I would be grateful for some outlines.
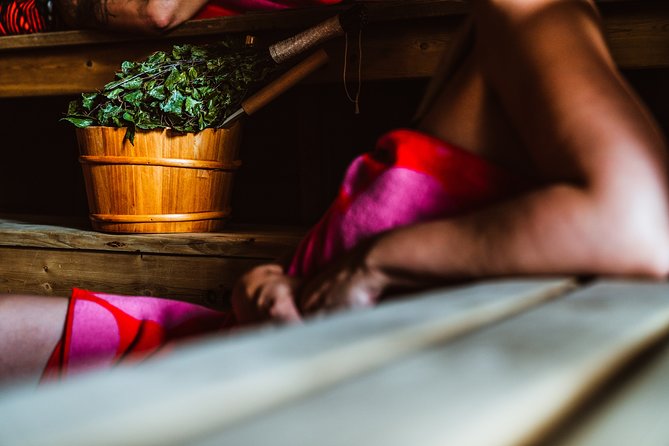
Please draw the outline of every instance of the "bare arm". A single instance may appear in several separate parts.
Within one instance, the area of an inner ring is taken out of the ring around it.
[[[547,186],[515,201],[491,210],[465,223],[475,228],[485,227],[487,249],[497,247],[509,256],[509,265],[491,265],[490,273],[583,272],[618,274],[665,275],[669,266],[669,201],[665,142],[650,115],[617,71],[605,45],[594,6],[589,1],[534,0],[480,0],[474,3],[479,42],[478,50],[484,73],[497,94]],[[487,225],[480,219],[492,219]]]
[[[56,0],[62,18],[70,26],[76,28],[95,28],[154,33],[168,31],[193,17],[209,0]]]
[[[478,55],[485,77],[527,149],[543,185],[528,194],[459,218],[419,224],[385,233],[335,265],[304,287],[301,304],[307,311],[345,305],[370,305],[389,286],[426,283],[439,279],[528,274],[596,273],[664,277],[669,271],[669,198],[664,141],[649,115],[615,69],[602,38],[594,8],[588,1],[540,0],[481,0],[474,2]],[[431,128],[432,133],[439,134],[439,128]]]

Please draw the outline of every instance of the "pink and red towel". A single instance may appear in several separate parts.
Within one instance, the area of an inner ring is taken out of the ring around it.
[[[289,275],[307,277],[318,271],[334,257],[350,249],[362,240],[386,230],[427,220],[455,216],[517,192],[523,188],[521,181],[474,155],[425,134],[410,130],[395,130],[380,138],[375,151],[356,158],[347,171],[339,193],[331,207],[300,244],[289,268]],[[117,363],[145,358],[170,341],[211,331],[228,329],[234,325],[233,314],[214,311],[198,305],[158,298],[118,296],[75,289],[71,298],[63,335],[44,372],[45,379],[64,376],[95,367],[111,366]]]

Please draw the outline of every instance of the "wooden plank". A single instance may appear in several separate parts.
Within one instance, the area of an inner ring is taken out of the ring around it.
[[[171,40],[183,38],[225,34],[230,33],[261,32],[283,30],[294,30],[307,27],[350,7],[350,5],[334,5],[273,12],[251,12],[236,16],[190,21],[168,33],[160,35],[147,35],[89,30],[75,30],[7,36],[0,37],[0,53],[25,49],[46,48],[127,42]],[[435,17],[460,16],[468,12],[469,8],[466,0],[381,0],[371,1],[357,0],[356,3],[363,4],[368,8],[368,19],[371,24],[402,20],[421,19]],[[596,0],[606,8],[612,2],[631,4],[634,10],[647,8],[647,1],[642,2],[627,0]]]
[[[256,264],[262,263],[263,259],[232,258],[209,256],[181,256],[134,253],[112,253],[31,248],[27,249],[0,247],[0,293],[64,296],[69,296],[73,286],[103,292],[134,295],[160,296],[201,303],[209,306],[224,307],[229,305],[228,300],[231,289],[238,277]]]
[[[189,22],[173,32],[159,37],[114,34],[89,31],[71,31],[0,38],[0,97],[14,97],[75,94],[98,89],[111,80],[123,60],[141,60],[154,51],[168,49],[175,43],[194,42],[210,42],[228,33],[251,32],[268,42],[285,37],[287,30],[294,31],[307,27],[346,8],[341,6],[324,8],[311,8],[275,13],[253,13],[232,17]],[[374,23],[430,17],[462,15],[467,5],[460,0],[425,0],[410,2],[391,1],[385,2],[370,2],[370,21]],[[338,67],[332,67],[328,72],[327,80],[338,80],[341,75]],[[342,52],[339,44],[336,56],[341,59]]]
[[[151,41],[135,42],[131,45],[124,43],[112,43],[104,45],[91,45],[79,48],[64,47],[29,49],[0,55],[0,97],[13,97],[76,94],[99,89],[112,79],[123,60],[140,60],[157,50],[164,50],[184,40],[171,41]],[[363,42],[363,79],[368,80],[426,77],[432,74],[441,53],[452,42],[454,29],[460,20],[447,17],[443,20],[408,21],[390,29],[372,26],[365,32]],[[308,78],[312,82],[340,82],[342,77],[344,45],[343,39],[338,39],[325,45],[332,61],[323,69]],[[351,66],[357,66],[357,51],[351,48]]]
[[[598,407],[590,417],[581,418],[578,427],[559,441],[553,446],[600,446],[623,445],[666,446],[669,441],[669,424],[666,419],[667,403],[669,399],[669,343],[664,348],[648,367],[638,373],[627,383],[607,400],[602,407]]]
[[[221,34],[212,33],[202,37],[175,36],[164,40],[146,40],[131,42],[114,42],[81,46],[27,47],[20,50],[0,53],[0,97],[35,96],[72,94],[99,89],[111,79],[123,60],[138,60],[159,49],[165,49],[178,42],[215,40]],[[430,77],[433,73],[441,54],[452,45],[454,31],[462,18],[462,14],[444,13],[431,15],[423,10],[421,19],[409,14],[402,21],[396,20],[402,9],[397,7],[386,10],[387,18],[372,22],[363,33],[363,80],[376,80]],[[665,3],[653,2],[634,3],[603,5],[604,24],[616,62],[623,68],[669,67],[669,10]],[[332,62],[326,68],[310,78],[312,82],[341,82],[343,63],[343,38],[326,44]],[[258,37],[270,42],[273,30],[257,30]],[[351,45],[350,62],[354,67],[357,62],[355,45]]]
[[[294,30],[308,27],[349,8],[351,5],[335,5],[327,7],[306,8],[276,12],[251,12],[236,16],[224,17],[187,22],[171,32],[161,35],[143,35],[124,33],[115,33],[90,30],[75,30],[0,37],[0,52],[25,49],[46,48],[120,42],[154,41],[235,33],[275,31],[282,30]],[[385,0],[381,1],[357,1],[356,3],[365,4],[368,9],[369,22],[373,23],[420,18],[461,15],[468,10],[467,2],[460,0]]]
[[[74,94],[98,89],[111,80],[123,60],[140,60],[156,50],[169,48],[170,44],[166,42],[148,43],[140,43],[134,44],[116,44],[85,46],[81,48],[71,47],[41,48],[3,54],[0,58],[0,97],[40,96],[47,95]]]
[[[119,234],[107,234],[90,230],[87,224],[70,219],[55,219],[51,217],[29,216],[4,216],[0,221],[0,246],[26,248],[51,248],[71,250],[86,250],[141,254],[201,255],[212,256],[245,257],[263,259],[273,259],[288,255],[294,250],[305,231],[293,228],[269,227],[258,228],[238,226],[232,226],[222,232],[204,233],[143,234],[139,235]]]
[[[637,69],[669,66],[669,6],[666,2],[644,1],[628,2],[612,2],[601,6],[605,33],[615,61],[620,67]]]
[[[210,437],[199,445],[222,444],[249,445],[262,443],[262,436],[272,432],[272,445],[317,444],[322,446],[348,444],[419,445],[497,446],[539,443],[545,432],[623,365],[634,359],[637,354],[669,333],[669,284],[653,284],[609,282],[600,284],[542,306],[453,342],[436,347],[308,398],[283,407]],[[608,444],[647,444],[614,441]]]
[[[394,361],[416,350],[440,343],[504,318],[563,293],[574,286],[572,280],[538,280],[489,282],[454,290],[425,293],[415,299],[390,302],[376,309],[344,313],[297,327],[264,330],[235,337],[215,338],[177,351],[171,356],[135,367],[118,367],[113,371],[43,388],[39,393],[31,389],[20,389],[8,392],[0,400],[0,444],[62,445],[105,444],[144,445],[189,444],[204,433],[232,423]],[[280,431],[265,431],[265,435],[277,435]]]

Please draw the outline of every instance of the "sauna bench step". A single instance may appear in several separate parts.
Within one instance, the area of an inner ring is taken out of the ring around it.
[[[140,60],[158,50],[165,50],[176,44],[213,42],[233,33],[249,33],[257,36],[259,44],[268,44],[344,10],[347,4],[274,12],[247,13],[239,16],[190,21],[172,32],[157,36],[146,36],[85,30],[78,30],[0,37],[0,97],[16,97],[66,95],[97,90],[109,82],[123,60]],[[422,79],[432,75],[444,51],[451,46],[458,28],[469,8],[467,2],[459,0],[359,1],[369,8],[369,22],[362,34],[362,65],[361,76],[365,80]],[[616,63],[623,68],[656,68],[669,66],[669,3],[663,1],[599,0],[603,25]],[[309,82],[341,82],[344,58],[344,39],[336,39],[324,45],[330,56],[330,62],[327,67],[310,77]]]
[[[232,287],[241,274],[256,265],[273,261],[289,254],[294,250],[304,232],[300,229],[276,227],[253,227],[231,226],[226,231],[215,233],[163,234],[144,234],[140,235],[108,234],[91,231],[85,222],[67,219],[50,222],[49,218],[30,216],[0,216],[0,293],[68,296],[72,287],[76,287],[111,293],[168,297],[197,302],[216,307],[225,307]]]

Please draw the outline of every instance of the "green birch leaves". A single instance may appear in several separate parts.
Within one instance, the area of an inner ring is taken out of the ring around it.
[[[206,128],[219,128],[227,116],[236,111],[252,86],[263,82],[276,68],[261,51],[249,49],[231,40],[212,45],[198,46],[189,44],[174,46],[171,52],[157,52],[140,62],[124,61],[114,80],[106,85],[101,91],[82,94],[80,99],[70,102],[65,119],[79,128],[96,125],[128,128],[127,137],[132,140],[136,129],[149,130],[160,128],[169,128],[181,132],[197,132]]]

